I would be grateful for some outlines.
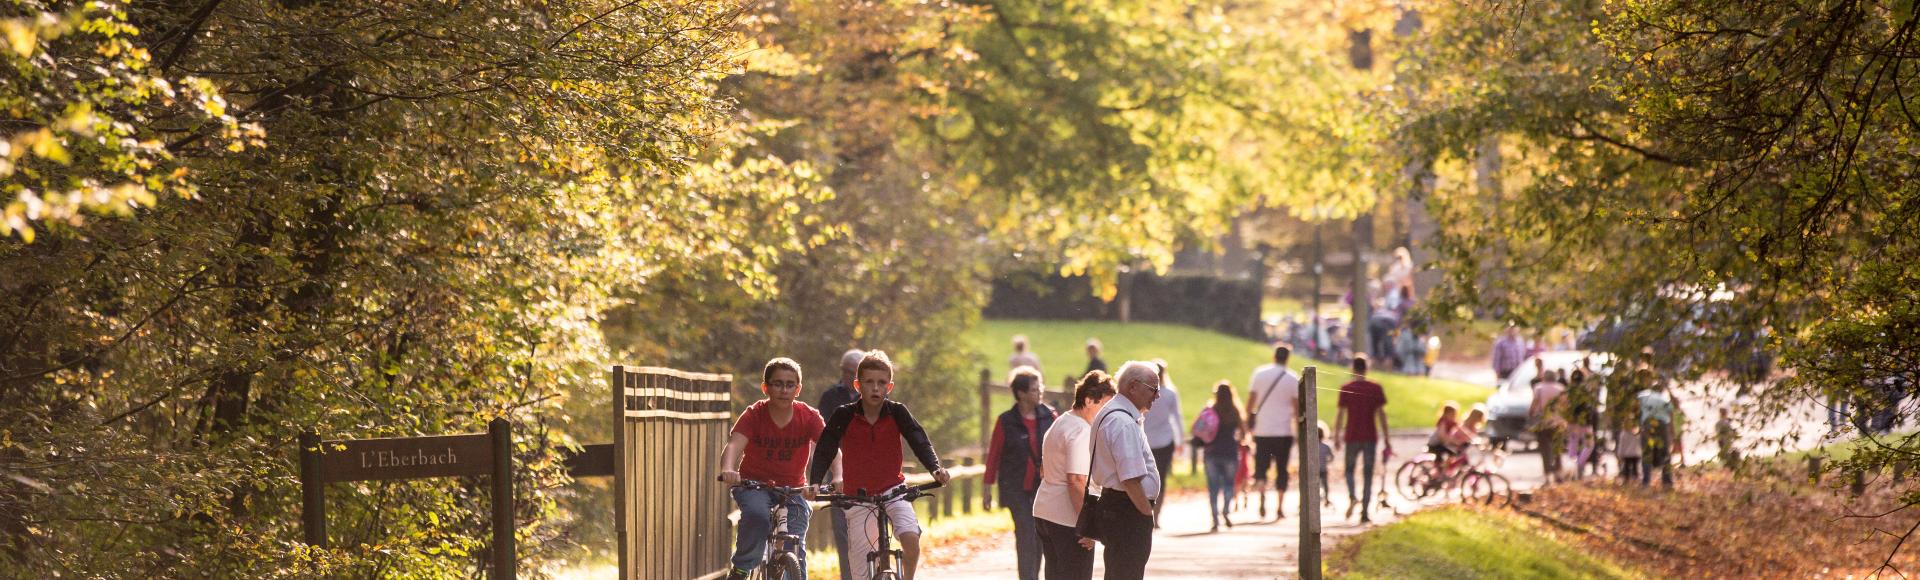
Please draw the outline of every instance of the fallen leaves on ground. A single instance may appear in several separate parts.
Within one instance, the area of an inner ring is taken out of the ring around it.
[[[1891,578],[1920,570],[1920,537],[1896,552],[1902,534],[1913,528],[1920,514],[1900,509],[1899,500],[1887,491],[1853,498],[1840,491],[1805,486],[1804,482],[1777,479],[1747,480],[1717,470],[1686,474],[1671,491],[1610,483],[1583,483],[1555,486],[1539,491],[1521,511],[1579,533],[1573,534],[1584,544],[1604,552],[1615,561],[1657,577],[1863,577],[1879,571]]]

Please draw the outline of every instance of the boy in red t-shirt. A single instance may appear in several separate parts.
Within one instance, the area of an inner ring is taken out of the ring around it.
[[[883,495],[904,484],[902,438],[937,482],[945,484],[951,477],[942,466],[925,430],[903,404],[887,399],[893,388],[893,365],[884,352],[877,350],[867,352],[857,367],[856,378],[860,399],[831,412],[809,471],[810,482],[821,483],[838,454],[843,453],[844,482],[835,487],[852,494]],[[851,564],[855,570],[851,577],[864,578],[870,576],[868,556],[878,543],[877,509],[854,509],[847,512]],[[896,501],[886,505],[886,516],[902,548],[906,580],[913,580],[920,552],[918,520],[910,502]]]
[[[798,487],[806,484],[805,470],[825,423],[818,412],[797,399],[801,389],[801,366],[790,358],[781,357],[770,360],[764,367],[761,387],[766,398],[750,406],[736,421],[722,458],[719,478],[732,486],[750,480],[777,487]],[[731,492],[740,512],[735,548],[728,579],[744,579],[762,562],[772,526],[771,515],[777,498],[771,490],[737,487]],[[791,497],[785,505],[788,532],[803,539],[795,552],[804,578],[806,552],[804,542],[811,512],[808,502],[815,494],[810,487],[802,496]]]
[[[1387,401],[1382,386],[1366,379],[1368,360],[1364,355],[1356,355],[1352,362],[1352,373],[1356,378],[1341,387],[1337,400],[1338,411],[1334,430],[1342,434],[1333,442],[1336,449],[1345,444],[1345,474],[1349,495],[1349,517],[1353,506],[1359,506],[1361,524],[1370,523],[1368,504],[1373,493],[1374,463],[1378,446],[1383,445],[1387,455],[1391,454],[1387,416],[1384,410]],[[1362,494],[1355,496],[1354,473],[1356,465],[1363,467]],[[1356,457],[1362,460],[1356,464]]]

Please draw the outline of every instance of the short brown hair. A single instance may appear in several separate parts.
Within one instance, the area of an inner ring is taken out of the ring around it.
[[[895,367],[886,353],[877,349],[866,352],[856,369],[856,376],[869,370],[884,370],[891,379],[895,372]]]
[[[1043,382],[1041,372],[1032,366],[1022,365],[1011,372],[1009,380],[1009,389],[1015,393],[1021,393],[1041,386]]]
[[[777,357],[768,361],[763,369],[763,384],[770,382],[772,373],[777,370],[788,370],[793,372],[796,376],[796,382],[802,378],[802,372],[801,365],[794,360],[787,357]]]
[[[1082,376],[1075,390],[1075,400],[1073,408],[1078,409],[1084,408],[1088,403],[1118,393],[1113,380],[1105,371],[1093,370]]]
[[[1354,374],[1364,375],[1368,371],[1369,362],[1367,356],[1363,354],[1355,354],[1351,364],[1351,369]]]

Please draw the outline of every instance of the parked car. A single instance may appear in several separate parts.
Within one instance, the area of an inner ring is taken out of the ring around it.
[[[1585,351],[1549,351],[1529,358],[1504,381],[1499,384],[1485,403],[1488,410],[1489,439],[1496,445],[1504,445],[1510,441],[1533,442],[1534,438],[1529,426],[1529,413],[1534,397],[1532,386],[1536,377],[1535,360],[1542,360],[1548,370],[1576,369],[1583,358],[1592,357],[1594,368],[1604,375],[1608,373],[1614,359],[1607,353],[1589,353]]]

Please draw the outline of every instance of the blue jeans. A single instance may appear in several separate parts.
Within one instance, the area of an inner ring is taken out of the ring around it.
[[[1376,458],[1377,441],[1347,442],[1344,454],[1344,472],[1350,500],[1360,502],[1362,518],[1368,517],[1368,509],[1373,493],[1374,462]],[[1358,496],[1354,494],[1356,455],[1363,456],[1362,495]]]
[[[755,570],[762,564],[772,528],[771,513],[775,500],[772,491],[736,488],[731,492],[740,512],[740,519],[737,527],[736,547],[730,562],[735,569],[750,571]],[[793,553],[800,565],[800,580],[804,580],[806,572],[806,558],[805,539],[811,514],[810,507],[803,497],[795,495],[788,501],[786,513],[787,531],[800,539],[792,547]]]
[[[1216,526],[1220,516],[1230,511],[1234,495],[1234,475],[1238,465],[1238,458],[1230,455],[1216,457],[1211,456],[1205,457],[1205,469],[1210,511]]]
[[[1039,531],[1032,510],[1035,492],[1008,486],[998,486],[999,501],[1011,511],[1014,530],[1018,579],[1023,580],[1039,580],[1042,562],[1042,552]]]

